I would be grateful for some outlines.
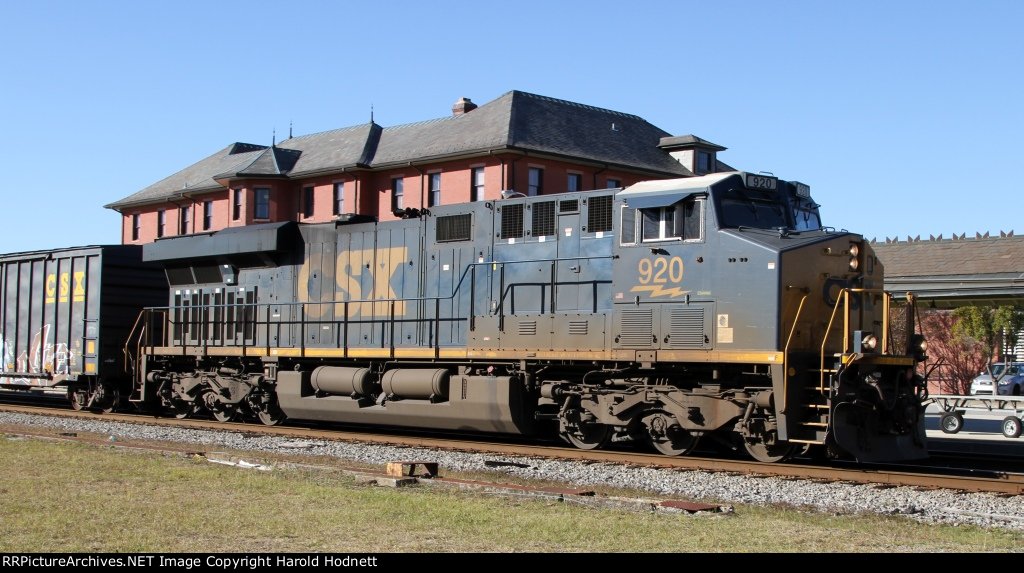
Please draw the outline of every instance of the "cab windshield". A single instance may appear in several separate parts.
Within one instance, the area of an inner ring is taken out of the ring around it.
[[[812,202],[798,201],[794,208],[794,228],[799,231],[808,230],[817,230],[821,228],[821,224],[817,206]]]
[[[787,216],[787,207],[781,200],[778,194],[773,191],[764,191],[734,187],[718,196],[718,207],[719,223],[722,228],[737,228],[742,227],[766,229],[793,228]]]

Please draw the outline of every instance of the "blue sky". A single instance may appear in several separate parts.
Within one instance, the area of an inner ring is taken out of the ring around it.
[[[1024,230],[1024,209],[1019,210],[1024,92],[1024,1],[648,1],[560,0],[505,2],[350,1],[72,2],[0,0],[0,169],[0,253],[120,241],[118,214],[101,206],[131,194],[235,141],[269,144],[274,129],[282,139],[292,122],[296,136],[366,122],[372,105],[377,123],[387,126],[449,115],[451,104],[464,95],[482,104],[514,88],[638,115],[674,135],[694,134],[729,148],[719,158],[742,170],[766,171],[810,184],[826,224],[878,238]]]

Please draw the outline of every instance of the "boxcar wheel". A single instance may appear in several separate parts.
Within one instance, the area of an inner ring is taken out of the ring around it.
[[[1009,416],[1003,419],[1002,426],[1001,426],[1003,435],[1008,438],[1018,438],[1022,433],[1022,420],[1014,416]]]
[[[117,408],[120,402],[120,391],[115,387],[108,384],[101,384],[97,389],[97,394],[92,401],[95,409],[102,413],[111,413]]]
[[[963,426],[963,416],[957,413],[947,413],[942,415],[940,422],[940,426],[943,433],[951,434],[955,434],[962,430]]]
[[[84,409],[88,402],[88,395],[85,390],[69,388],[68,393],[68,399],[73,410],[80,411]]]

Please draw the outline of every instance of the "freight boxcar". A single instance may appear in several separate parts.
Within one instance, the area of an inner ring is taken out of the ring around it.
[[[126,245],[88,246],[0,255],[0,389],[42,391],[57,389],[66,391],[74,409],[89,408],[109,410],[117,404],[122,389],[130,387],[130,376],[125,370],[123,344],[144,305],[158,304],[166,295],[166,282],[161,269],[142,262],[142,247]]]

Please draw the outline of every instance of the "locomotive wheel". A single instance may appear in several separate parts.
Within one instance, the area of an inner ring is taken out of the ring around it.
[[[275,399],[273,402],[262,404],[260,408],[256,411],[256,416],[262,424],[269,426],[273,426],[282,422],[287,417],[279,407]]]
[[[787,442],[778,442],[773,445],[769,445],[762,441],[751,441],[744,439],[744,446],[747,452],[757,461],[768,463],[777,463],[788,459],[794,455],[798,449],[795,445],[790,444]]]
[[[1003,421],[1001,426],[1003,435],[1008,438],[1018,438],[1022,433],[1022,420],[1014,416],[1007,416]]]
[[[646,429],[646,442],[652,446],[656,451],[664,455],[671,456],[685,455],[693,451],[700,439],[679,425],[671,415],[661,412],[656,412],[643,417],[642,422]]]
[[[174,417],[178,419],[184,419],[193,415],[198,410],[198,405],[194,402],[189,402],[179,399],[172,399],[170,402],[170,410]]]
[[[562,438],[577,448],[583,450],[592,450],[601,448],[609,442],[612,433],[610,427],[602,424],[586,424],[581,428],[577,428],[561,434]]]
[[[954,413],[947,413],[942,415],[940,422],[940,426],[943,433],[952,434],[958,433],[963,427],[963,418],[960,414]]]
[[[233,404],[227,404],[221,403],[213,392],[207,392],[203,397],[203,402],[207,410],[212,416],[216,420],[220,422],[226,422],[231,420],[235,415],[237,411],[237,406]]]

